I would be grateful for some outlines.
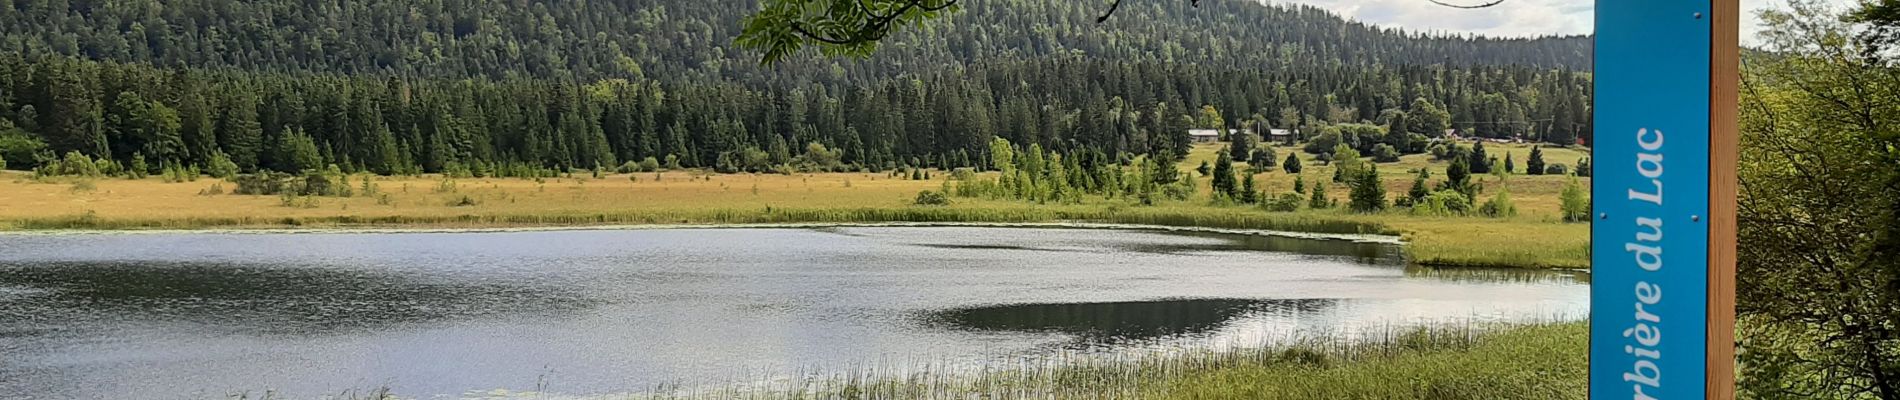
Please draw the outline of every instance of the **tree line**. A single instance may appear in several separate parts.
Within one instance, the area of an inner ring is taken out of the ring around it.
[[[762,173],[788,164],[815,144],[837,153],[838,168],[883,170],[909,166],[992,168],[989,144],[994,137],[1063,153],[1098,152],[1116,158],[1186,152],[1188,128],[1291,129],[1308,138],[1331,138],[1336,131],[1374,128],[1401,133],[1406,152],[1419,152],[1410,139],[1438,137],[1473,118],[1516,118],[1527,110],[1588,102],[1553,93],[1587,94],[1588,76],[1574,72],[1509,66],[1458,68],[1430,66],[1235,69],[1170,63],[1115,62],[1069,57],[946,70],[851,85],[816,84],[758,88],[739,83],[669,83],[652,79],[464,79],[167,68],[49,56],[8,55],[0,59],[0,155],[11,168],[33,168],[72,152],[126,164],[141,157],[151,169],[167,164],[207,167],[222,157],[244,171],[271,170],[296,173],[335,164],[346,170],[390,174],[442,172],[458,168],[504,170],[614,167],[651,158],[672,166]],[[1551,128],[1549,139],[1588,135],[1588,123]],[[1550,115],[1587,122],[1587,108]],[[1504,98],[1504,114],[1490,114],[1480,105]]]

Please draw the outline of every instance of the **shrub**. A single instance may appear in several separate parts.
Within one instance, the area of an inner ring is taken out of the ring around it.
[[[1586,191],[1575,178],[1570,178],[1560,195],[1561,203],[1560,207],[1565,222],[1584,222],[1590,220],[1590,200]]]
[[[1517,216],[1517,210],[1513,202],[1510,198],[1507,190],[1501,190],[1491,199],[1486,201],[1478,210],[1481,215],[1494,218],[1508,218]]]
[[[80,179],[73,182],[70,189],[74,193],[94,192],[97,188],[94,182],[88,179]]]
[[[55,176],[70,176],[97,177],[101,175],[97,166],[91,158],[76,151],[67,152],[63,158],[53,161],[42,167],[40,172],[44,175]]]
[[[201,190],[198,194],[202,196],[208,196],[219,195],[224,194],[224,190],[221,183],[213,183],[211,186],[205,189]]]
[[[927,190],[920,191],[914,201],[915,205],[938,206],[945,206],[950,204],[950,199],[945,193],[934,191]]]
[[[447,161],[442,168],[442,174],[447,177],[452,178],[465,178],[474,176],[474,171],[466,165],[458,161]]]
[[[22,130],[15,128],[13,129],[0,129],[0,159],[4,159],[23,167],[30,167],[36,156],[46,149],[47,145],[41,140]],[[9,165],[0,161],[0,169],[4,169]]]
[[[128,178],[133,179],[143,179],[148,176],[150,167],[146,159],[143,154],[135,154],[127,171]]]
[[[975,178],[975,172],[973,168],[965,167],[953,169],[951,177],[952,180],[965,181],[971,180]]]
[[[1279,196],[1263,203],[1262,207],[1268,211],[1279,212],[1288,212],[1297,211],[1305,200],[1299,193],[1284,193]]]
[[[1375,162],[1387,163],[1399,161],[1401,154],[1396,148],[1388,144],[1381,143],[1375,146],[1373,150],[1374,158]]]
[[[1545,173],[1548,175],[1566,175],[1568,172],[1568,168],[1563,164],[1558,163],[1554,163],[1546,167]]]
[[[1428,216],[1450,216],[1463,215],[1470,210],[1470,200],[1464,194],[1454,190],[1447,190],[1435,191],[1413,206],[1411,211],[1413,215]]]
[[[236,176],[239,168],[227,155],[220,151],[212,154],[208,162],[206,170],[210,176],[221,179],[230,179]]]
[[[270,171],[264,171],[254,174],[239,175],[235,180],[237,187],[233,193],[243,195],[273,195],[285,192],[285,188],[294,177],[288,174]]]
[[[462,195],[457,198],[451,200],[446,204],[451,207],[470,207],[479,205],[480,201],[473,197],[466,195]]]

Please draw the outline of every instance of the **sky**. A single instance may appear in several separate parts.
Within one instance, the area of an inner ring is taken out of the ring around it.
[[[1470,33],[1498,36],[1528,36],[1550,34],[1586,34],[1592,32],[1594,0],[1507,0],[1495,6],[1481,9],[1458,9],[1436,5],[1424,0],[1261,0],[1273,3],[1291,2],[1308,4],[1332,10],[1349,18],[1378,25],[1428,31]],[[1755,10],[1773,7],[1785,7],[1787,0],[1740,0],[1744,16],[1741,29],[1743,45],[1755,45],[1759,24]],[[1857,4],[1858,0],[1822,0],[1841,9]],[[1493,0],[1440,0],[1449,4],[1481,4]]]

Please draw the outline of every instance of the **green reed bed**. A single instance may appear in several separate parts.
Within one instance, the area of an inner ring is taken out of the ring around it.
[[[1257,348],[1130,355],[1077,355],[1023,360],[1011,366],[976,369],[942,363],[926,363],[885,370],[867,367],[827,373],[806,371],[796,377],[720,386],[659,385],[643,393],[603,396],[598,398],[655,399],[1052,399],[1083,398],[1156,399],[1584,399],[1587,376],[1587,326],[1580,322],[1561,323],[1504,327],[1449,326],[1383,330],[1364,337],[1317,337]],[[500,394],[499,398],[550,398],[548,393],[527,392]]]

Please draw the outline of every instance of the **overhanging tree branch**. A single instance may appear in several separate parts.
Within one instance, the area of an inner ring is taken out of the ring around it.
[[[1459,5],[1446,3],[1438,0],[1427,0],[1427,1],[1437,5],[1454,8],[1465,9],[1472,9],[1485,8],[1497,5],[1502,3],[1506,0],[1494,0],[1487,3],[1472,5]]]

